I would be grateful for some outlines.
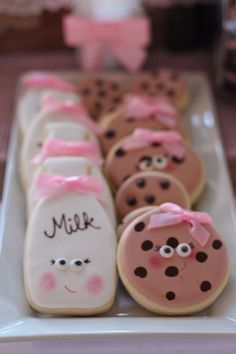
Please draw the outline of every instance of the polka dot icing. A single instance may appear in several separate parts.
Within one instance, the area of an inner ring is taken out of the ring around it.
[[[218,250],[219,249],[222,247],[222,242],[219,240],[214,240],[212,245],[214,249]]]
[[[115,201],[118,215],[121,219],[130,212],[135,209],[147,206],[153,206],[158,205],[164,202],[171,201],[177,203],[185,208],[189,208],[189,198],[183,186],[171,176],[164,173],[149,171],[143,171],[133,175],[124,180],[116,195],[116,199]]]
[[[122,280],[127,287],[131,296],[136,294],[135,298],[141,305],[158,313],[169,314],[190,314],[201,310],[212,303],[219,295],[227,282],[229,269],[229,262],[227,250],[221,237],[211,224],[202,225],[209,235],[207,241],[204,245],[199,243],[198,239],[194,238],[188,223],[182,222],[175,225],[150,228],[150,224],[151,216],[160,214],[160,209],[154,208],[137,217],[125,230],[124,234],[121,236],[118,248],[118,268],[121,264],[120,275]],[[192,252],[188,257],[181,256],[177,251],[181,247],[185,247]],[[169,246],[171,253],[171,257],[165,257],[161,255],[160,250]],[[213,247],[216,245],[221,247],[217,249]]]

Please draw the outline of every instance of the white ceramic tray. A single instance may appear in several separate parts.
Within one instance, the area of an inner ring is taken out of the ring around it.
[[[231,274],[229,284],[219,300],[204,312],[194,316],[178,318],[158,317],[142,309],[132,301],[123,288],[119,286],[116,302],[112,309],[101,317],[79,318],[47,317],[34,312],[28,305],[25,298],[22,273],[22,258],[26,220],[24,198],[20,184],[17,170],[19,147],[19,133],[16,123],[13,129],[10,145],[5,183],[1,217],[0,250],[0,341],[14,341],[60,339],[69,339],[89,340],[90,345],[95,340],[105,343],[103,340],[118,342],[123,345],[118,339],[131,340],[130,346],[135,346],[141,338],[153,338],[161,344],[165,337],[173,347],[172,339],[179,340],[184,337],[199,339],[221,338],[236,339],[236,237],[235,216],[233,196],[218,129],[214,106],[207,81],[200,73],[185,73],[191,92],[191,100],[185,112],[185,117],[188,122],[193,144],[202,156],[206,167],[207,175],[207,181],[205,191],[197,206],[201,210],[209,212],[215,221],[217,227],[225,238],[231,257]],[[69,74],[74,78],[80,74]],[[118,348],[111,345],[112,349]],[[140,350],[140,345],[136,352]]]

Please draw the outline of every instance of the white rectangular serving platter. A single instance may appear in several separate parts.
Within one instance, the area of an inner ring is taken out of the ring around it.
[[[207,178],[205,190],[197,205],[198,209],[209,212],[213,218],[217,227],[225,239],[230,253],[231,263],[231,273],[229,283],[219,300],[205,311],[193,316],[176,318],[156,316],[144,310],[132,301],[120,284],[115,304],[109,312],[100,317],[74,318],[43,316],[33,311],[28,305],[25,298],[23,281],[22,266],[23,249],[26,221],[24,197],[19,180],[18,171],[19,143],[19,132],[16,122],[13,128],[8,158],[1,215],[0,234],[0,342],[70,339],[79,340],[81,344],[87,343],[84,348],[92,348],[98,342],[96,348],[104,348],[105,343],[110,343],[109,353],[116,353],[117,348],[123,348],[126,342],[129,349],[136,348],[136,353],[141,352],[149,353],[149,350],[138,344],[142,338],[149,348],[155,348],[154,342],[162,348],[164,344],[174,352],[173,340],[186,346],[188,341],[209,340],[215,339],[216,351],[219,346],[218,339],[226,340],[228,344],[236,343],[236,230],[233,194],[220,138],[214,105],[207,80],[201,73],[184,73],[190,89],[191,99],[184,114],[189,127],[191,139],[194,146],[199,152],[205,163]],[[79,72],[62,74],[75,80],[81,77]],[[123,74],[103,74],[121,79],[128,78]],[[0,350],[6,347],[0,343]],[[209,352],[209,348],[206,343],[205,347]]]

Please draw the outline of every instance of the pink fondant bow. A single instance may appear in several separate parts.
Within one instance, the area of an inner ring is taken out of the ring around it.
[[[74,47],[81,46],[81,58],[82,66],[88,70],[94,70],[104,68],[105,54],[104,47],[108,49],[116,59],[130,71],[136,71],[143,63],[146,56],[145,47],[150,43],[150,32],[148,20],[144,17],[140,17],[117,21],[96,21],[83,18],[77,15],[67,15],[64,19],[64,38],[67,45]]]
[[[28,88],[48,88],[74,92],[75,91],[75,87],[71,84],[70,83],[63,80],[59,77],[55,75],[50,74],[41,72],[34,72],[25,75],[22,80],[23,85]]]
[[[203,247],[205,246],[208,241],[210,234],[202,224],[212,224],[212,220],[208,214],[204,212],[193,212],[182,209],[181,207],[175,204],[171,203],[165,203],[159,206],[160,213],[157,213],[150,216],[150,221],[147,228],[149,231],[155,228],[159,228],[167,226],[179,224],[183,222],[187,222],[190,228],[190,232],[194,239]]]
[[[80,123],[96,134],[101,134],[102,130],[99,125],[94,122],[89,116],[88,112],[84,106],[78,103],[73,102],[68,100],[61,100],[51,95],[48,95],[44,96],[41,102],[41,107],[44,112],[51,113],[55,113],[68,114],[72,116],[79,123]]]
[[[40,152],[32,161],[32,163],[37,164],[42,163],[45,159],[49,157],[72,156],[81,156],[87,158],[92,161],[95,165],[101,165],[102,161],[99,149],[97,143],[93,141],[68,141],[52,139],[49,139],[44,142]]]
[[[124,145],[124,149],[129,150],[145,148],[149,146],[153,143],[157,143],[162,144],[165,150],[169,153],[180,158],[184,157],[184,148],[182,144],[182,139],[181,135],[177,132],[173,131],[154,131],[150,129],[138,128],[126,139]]]
[[[125,113],[126,118],[131,117],[135,119],[143,119],[148,118],[152,116],[166,128],[174,128],[176,125],[176,120],[177,112],[174,106],[167,99],[158,97],[156,98],[145,96],[140,96],[134,95],[128,94],[130,95],[126,95],[124,99]]]
[[[96,198],[101,200],[103,187],[102,186],[102,182],[99,176],[81,175],[69,177],[65,177],[53,174],[39,174],[35,182],[35,199],[38,200],[45,197],[48,198],[52,198],[58,196],[67,192],[71,191],[87,195],[93,196]]]

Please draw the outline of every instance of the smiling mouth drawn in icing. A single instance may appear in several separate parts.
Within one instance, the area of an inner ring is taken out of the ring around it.
[[[77,293],[77,291],[69,288],[67,285],[64,285],[64,287],[68,292],[73,293]]]

